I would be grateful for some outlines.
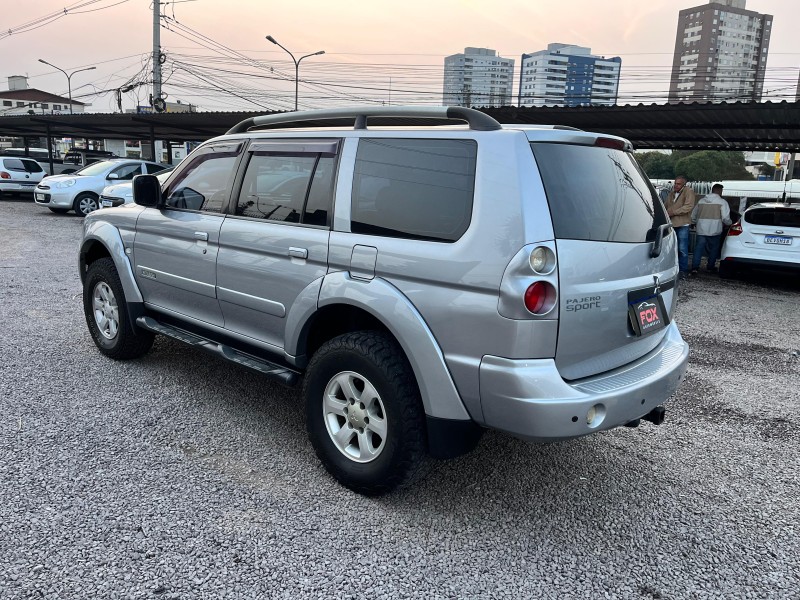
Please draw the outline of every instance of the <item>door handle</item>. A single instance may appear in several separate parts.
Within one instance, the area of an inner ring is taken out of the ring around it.
[[[304,248],[294,247],[290,247],[287,254],[291,257],[306,259],[308,258],[308,250]]]
[[[196,231],[194,234],[195,239],[203,241],[208,241],[208,234],[209,233],[205,232]]]

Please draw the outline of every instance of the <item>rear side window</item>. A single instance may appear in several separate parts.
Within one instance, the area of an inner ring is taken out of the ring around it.
[[[21,161],[26,171],[30,173],[38,173],[43,171],[43,169],[39,163],[34,160],[26,159],[22,159]]]
[[[461,237],[469,225],[472,209],[477,151],[477,144],[474,140],[436,139],[372,139],[362,138],[359,143],[355,164],[352,201],[351,231],[357,233],[446,242],[453,242]]]
[[[749,210],[744,213],[744,220],[750,224],[767,226],[800,228],[800,210],[788,208],[758,208]]]
[[[556,238],[563,239],[635,243],[651,241],[654,227],[667,222],[666,215],[655,191],[646,179],[631,154],[624,151],[590,146],[547,143],[532,143],[531,145],[545,188]]]

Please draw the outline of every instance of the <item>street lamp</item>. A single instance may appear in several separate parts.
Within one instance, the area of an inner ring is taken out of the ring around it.
[[[325,54],[324,50],[302,56],[296,60],[293,54],[270,35],[266,35],[266,39],[274,44],[276,44],[289,54],[295,65],[295,111],[298,111],[298,97],[299,75],[299,63],[305,58],[312,56]]]
[[[79,69],[69,74],[64,70],[42,59],[37,59],[42,63],[52,67],[64,73],[67,78],[68,82],[68,89],[70,105],[69,107],[70,111],[70,114],[73,114],[72,102],[71,89],[71,76],[79,72],[84,71],[93,70],[97,68],[95,66]]]

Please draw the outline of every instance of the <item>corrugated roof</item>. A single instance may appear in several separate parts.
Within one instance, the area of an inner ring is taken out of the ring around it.
[[[585,130],[616,135],[629,139],[637,149],[663,149],[758,150],[800,152],[800,102],[710,103],[574,107],[509,107],[480,109],[502,123],[565,125]],[[267,113],[262,112],[224,112],[128,114],[25,115],[0,117],[0,136],[46,136],[48,127],[52,136],[100,139],[150,139],[151,133],[155,139],[179,141],[204,140],[223,133],[243,119]],[[422,119],[400,121],[396,119],[369,119],[372,125],[430,125],[433,121]],[[319,126],[342,125],[341,121],[318,121],[310,124]]]

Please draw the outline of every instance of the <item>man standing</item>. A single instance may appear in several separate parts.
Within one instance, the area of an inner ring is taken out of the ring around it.
[[[679,176],[675,178],[672,191],[668,195],[664,204],[677,237],[679,261],[680,277],[684,278],[688,275],[689,269],[688,260],[690,216],[696,202],[696,197],[693,189],[686,185],[688,179],[684,176]]]
[[[697,275],[703,254],[706,250],[708,255],[707,271],[713,273],[717,272],[716,262],[719,257],[723,225],[731,225],[729,204],[722,197],[723,186],[719,183],[712,186],[712,192],[700,200],[691,213],[691,222],[696,224],[696,239],[692,263],[691,275]]]

